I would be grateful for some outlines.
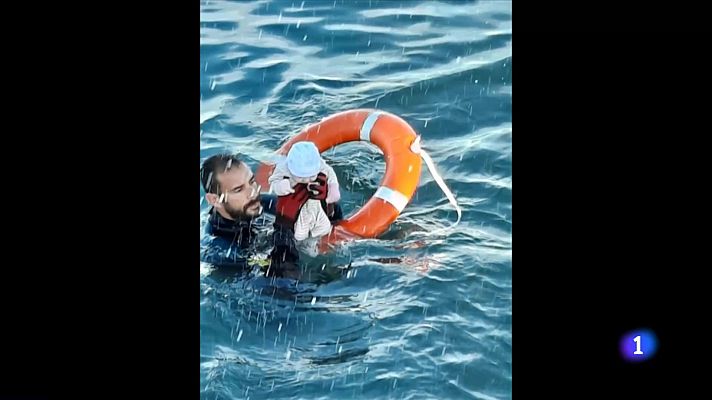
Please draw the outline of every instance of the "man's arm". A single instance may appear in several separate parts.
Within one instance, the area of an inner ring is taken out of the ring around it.
[[[276,210],[277,196],[270,194],[260,194],[260,202],[263,208],[263,212],[265,212],[272,215],[276,215]]]
[[[274,224],[274,231],[272,235],[273,243],[273,248],[270,254],[270,264],[268,268],[265,272],[265,276],[272,276],[296,279],[299,279],[301,274],[298,264],[299,258],[299,254],[296,248],[296,241],[294,237],[294,232],[288,228],[278,224]]]

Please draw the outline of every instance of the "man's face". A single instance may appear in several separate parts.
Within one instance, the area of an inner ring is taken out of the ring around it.
[[[260,189],[255,180],[254,174],[246,164],[241,162],[239,166],[233,165],[228,171],[216,171],[217,179],[219,186],[219,195],[209,193],[206,197],[209,203],[215,207],[224,217],[228,216],[232,219],[245,219],[259,216],[262,212],[262,208],[260,204]]]

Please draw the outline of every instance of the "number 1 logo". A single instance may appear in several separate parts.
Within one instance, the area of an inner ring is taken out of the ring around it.
[[[641,335],[637,336],[633,339],[636,344],[636,350],[633,354],[637,355],[641,355],[644,354],[641,350]]]

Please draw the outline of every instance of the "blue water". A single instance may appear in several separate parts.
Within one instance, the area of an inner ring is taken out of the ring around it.
[[[511,113],[511,1],[332,1],[201,1],[200,77],[201,160],[224,149],[243,153],[254,167],[305,126],[334,113],[355,108],[377,108],[399,115],[413,126],[463,210],[462,222],[453,229],[427,236],[420,233],[451,225],[457,215],[424,166],[416,196],[383,239],[348,244],[325,260],[304,260],[312,278],[298,285],[277,290],[257,274],[234,276],[212,272],[209,265],[201,265],[200,383],[201,399],[435,399],[450,398],[511,399],[511,286],[511,185],[512,134]],[[354,143],[337,147],[324,155],[340,177],[345,213],[351,213],[374,193],[386,168],[381,155],[367,144]],[[201,199],[201,217],[205,217],[207,206]],[[396,257],[401,263],[386,263]],[[342,270],[351,261],[351,271]]]

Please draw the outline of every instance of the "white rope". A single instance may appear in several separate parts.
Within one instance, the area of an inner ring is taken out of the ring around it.
[[[440,188],[444,193],[451,204],[455,207],[457,214],[457,221],[448,228],[451,229],[458,225],[461,220],[461,210],[454,196],[438,172],[432,159],[426,151],[420,147],[420,136],[418,136],[411,146],[411,151],[416,154],[419,154],[425,162],[430,173],[433,177]]]

